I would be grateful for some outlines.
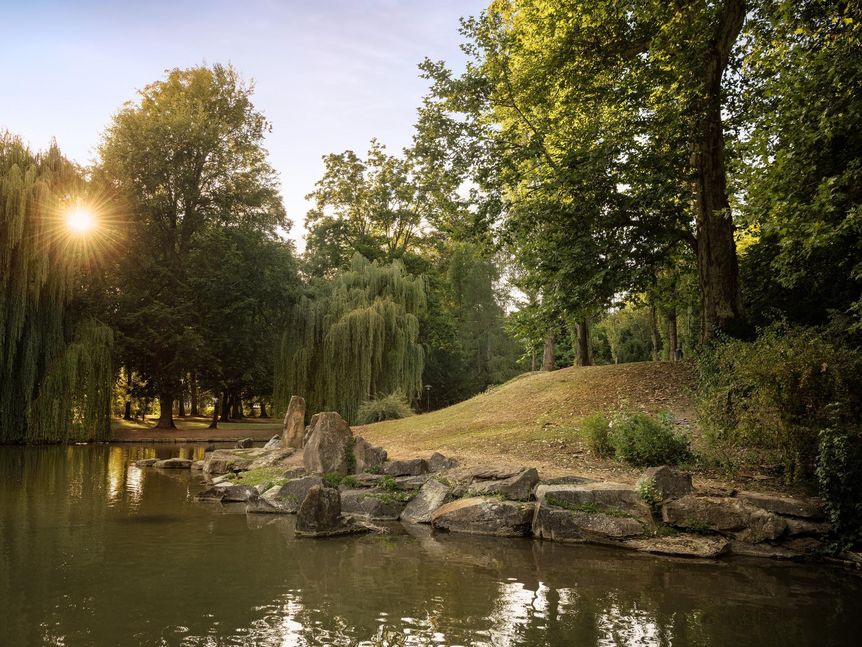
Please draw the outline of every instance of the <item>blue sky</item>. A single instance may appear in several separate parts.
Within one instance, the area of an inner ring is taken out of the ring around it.
[[[207,63],[230,63],[256,84],[255,103],[270,119],[273,129],[267,140],[272,165],[280,172],[285,205],[294,224],[291,238],[301,238],[306,206],[304,199],[322,173],[321,155],[350,148],[363,153],[371,137],[377,137],[393,151],[409,144],[417,107],[427,85],[418,75],[417,64],[425,57],[445,60],[458,69],[464,62],[459,48],[458,17],[480,13],[489,0],[328,0],[303,2],[298,0],[153,0],[146,2],[0,0],[2,83],[0,126],[22,137],[34,148],[44,148],[54,136],[66,155],[83,164],[93,161],[98,140],[116,110],[143,86],[161,77],[165,69]]]

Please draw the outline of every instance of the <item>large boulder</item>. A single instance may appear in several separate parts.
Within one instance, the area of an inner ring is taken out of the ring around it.
[[[354,470],[356,474],[367,472],[369,469],[374,470],[381,470],[387,459],[387,451],[380,447],[373,446],[363,438],[360,437],[355,440],[353,447],[353,451],[355,462]]]
[[[341,492],[341,513],[364,517],[373,520],[397,520],[405,506],[405,502],[388,490],[377,488],[373,489],[362,489],[346,490]]]
[[[159,460],[154,463],[152,467],[164,469],[190,469],[192,465],[193,461],[189,459],[177,458],[168,458],[170,459]]]
[[[346,421],[337,412],[324,412],[315,415],[316,420],[304,450],[303,460],[305,469],[310,473],[332,473],[347,475],[351,472],[353,438],[351,430]]]
[[[551,497],[546,497],[539,502],[532,524],[532,531],[535,537],[565,543],[613,543],[644,535],[644,522],[619,511],[612,514],[587,508],[581,509],[570,509],[552,504],[550,501],[556,501]]]
[[[660,503],[684,496],[692,492],[692,479],[690,474],[666,465],[658,467],[652,467],[646,470],[637,481],[636,488],[641,495],[653,496],[656,503]]]
[[[399,460],[388,461],[383,468],[385,474],[393,477],[406,476],[418,476],[429,472],[427,461],[421,458],[415,458],[417,459]]]
[[[470,487],[470,493],[477,496],[490,495],[498,495],[510,500],[526,501],[530,499],[539,479],[538,471],[534,468],[525,468],[514,475],[502,480],[477,480]]]
[[[432,514],[443,505],[452,488],[434,479],[429,479],[421,488],[418,493],[407,505],[401,514],[401,520],[411,523],[431,523]]]
[[[261,497],[259,509],[249,510],[249,512],[277,513],[288,514],[296,513],[311,488],[315,486],[322,486],[323,482],[320,476],[310,475],[289,480],[282,485],[273,487],[265,492]]]
[[[553,506],[584,512],[599,512],[613,516],[631,516],[647,522],[652,518],[650,508],[630,485],[608,482],[581,483],[541,484],[536,489],[535,494],[538,501],[544,501]]]
[[[453,532],[486,535],[516,537],[525,537],[530,535],[535,504],[507,501],[478,497],[472,497],[451,502],[437,509],[432,515],[431,521],[434,528]]]
[[[706,530],[723,534],[729,534],[741,541],[752,543],[776,540],[787,528],[786,521],[776,514],[747,504],[735,498],[719,497],[701,497],[693,495],[688,495],[662,505],[662,517],[664,522],[677,527],[700,531]]]
[[[302,448],[305,432],[305,418],[306,404],[304,399],[300,396],[294,395],[291,399],[285,415],[283,424],[282,443],[285,447],[291,447],[297,449]]]
[[[730,542],[723,537],[692,534],[679,534],[669,536],[630,540],[625,542],[626,546],[642,552],[683,557],[714,559],[729,551]]]
[[[206,475],[219,475],[231,472],[247,471],[256,459],[267,453],[261,448],[254,448],[250,449],[219,449],[205,454],[203,470]]]
[[[776,514],[805,518],[819,519],[823,518],[822,502],[815,498],[799,498],[743,491],[738,493],[737,497],[746,504],[754,506]]]
[[[295,530],[296,536],[317,537],[326,537],[365,531],[369,528],[354,523],[349,519],[342,518],[341,511],[340,495],[337,489],[318,486],[316,485],[310,488],[298,511]]]

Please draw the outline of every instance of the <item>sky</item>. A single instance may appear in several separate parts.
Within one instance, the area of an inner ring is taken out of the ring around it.
[[[232,64],[246,80],[255,81],[254,103],[273,125],[266,142],[271,164],[279,171],[285,207],[294,224],[290,235],[302,250],[302,226],[308,206],[304,199],[323,173],[322,155],[350,149],[363,154],[373,136],[394,152],[410,144],[417,108],[428,87],[416,66],[426,57],[445,60],[456,69],[463,67],[458,18],[480,13],[489,0],[212,0],[86,1],[0,0],[0,63],[0,128],[20,136],[35,149],[45,148],[54,137],[64,154],[84,166],[94,161],[99,138],[122,103],[135,99],[137,90],[163,76],[165,69],[215,63]]]

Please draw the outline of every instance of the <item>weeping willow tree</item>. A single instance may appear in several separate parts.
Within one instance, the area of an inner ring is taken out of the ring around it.
[[[69,240],[62,211],[82,185],[76,168],[62,156],[55,145],[44,154],[33,154],[19,140],[7,134],[0,134],[0,443],[33,442],[60,442],[82,439],[107,439],[109,435],[109,412],[112,378],[111,358],[112,336],[110,329],[90,320],[74,321],[68,312],[79,273],[80,246]]]
[[[277,352],[274,391],[274,405],[284,411],[292,394],[302,395],[307,401],[309,411],[336,410],[348,420],[354,420],[361,403],[376,396],[399,393],[412,400],[421,394],[424,351],[418,342],[419,316],[426,306],[423,279],[409,276],[400,262],[382,265],[355,254],[350,269],[325,286],[317,298],[303,298],[292,310]]]

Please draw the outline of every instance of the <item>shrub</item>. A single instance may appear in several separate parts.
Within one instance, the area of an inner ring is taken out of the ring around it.
[[[746,462],[752,459],[774,462],[782,466],[786,482],[804,482],[813,480],[821,430],[831,427],[838,429],[854,424],[862,411],[862,355],[838,342],[833,342],[821,330],[778,323],[760,330],[756,341],[725,340],[705,351],[699,359],[700,377],[698,399],[699,419],[711,450]]]
[[[820,431],[816,473],[819,489],[837,540],[834,548],[841,549],[862,544],[862,432],[858,428],[841,430],[828,427]]]
[[[599,414],[593,414],[585,419],[582,424],[582,430],[586,438],[586,442],[593,453],[600,457],[611,457],[614,453],[614,449],[609,440],[610,432],[610,424],[606,416]]]
[[[622,412],[614,417],[610,426],[609,440],[617,459],[634,466],[646,466],[666,464],[676,464],[688,460],[691,456],[688,440],[673,430],[671,419],[667,416],[655,418],[646,414]]]
[[[388,395],[365,401],[360,407],[357,414],[357,424],[369,424],[386,420],[404,418],[414,414],[406,398],[401,393],[393,393]]]

